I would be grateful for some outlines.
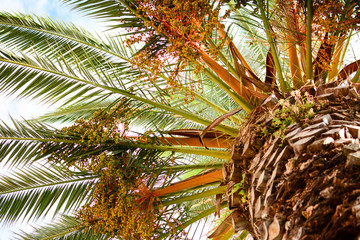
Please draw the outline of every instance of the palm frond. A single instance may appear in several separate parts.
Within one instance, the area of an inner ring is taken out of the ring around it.
[[[82,118],[87,119],[91,118],[96,111],[101,110],[107,109],[109,106],[113,106],[118,100],[113,101],[109,99],[101,100],[97,101],[93,101],[86,103],[74,104],[70,106],[66,107],[61,107],[54,111],[45,114],[41,116],[36,118],[37,121],[41,121],[49,123],[70,123]]]
[[[65,65],[65,70],[76,74],[85,75],[87,79],[94,80],[91,75],[83,71],[85,69],[91,70],[93,74],[97,75],[97,80],[102,79],[108,84],[118,83],[117,87],[124,88],[128,84],[141,79],[140,73],[141,71],[131,68],[131,50],[123,45],[121,38],[116,38],[108,36],[103,39],[93,36],[88,32],[73,25],[55,21],[45,18],[35,17],[28,15],[15,15],[7,13],[0,13],[0,38],[6,47],[15,51],[22,51],[29,56],[46,59],[55,62],[58,66]],[[110,81],[105,81],[108,75],[112,76]],[[48,62],[45,66],[51,66]]]
[[[20,56],[13,53],[1,51],[0,54],[0,76],[2,80],[1,85],[1,91],[13,94],[17,93],[23,97],[29,97],[38,98],[45,102],[54,103],[54,102],[66,99],[68,102],[72,102],[76,99],[82,99],[76,101],[86,101],[84,100],[106,95],[100,89],[96,89],[97,82],[91,77],[87,79],[83,79],[76,74],[76,72],[82,72],[81,69],[72,69],[69,65],[67,70],[55,65],[53,62],[48,59],[32,59],[26,55]],[[84,72],[87,76],[90,76],[88,71]]]
[[[161,103],[142,97],[135,95],[131,92],[110,86],[108,75],[99,83],[87,69],[80,66],[75,71],[66,64],[67,70],[55,65],[50,60],[42,59],[33,60],[27,57],[21,57],[3,52],[0,55],[0,76],[3,80],[0,86],[3,91],[7,91],[12,93],[21,92],[17,94],[24,96],[30,96],[40,98],[51,103],[59,101],[65,101],[64,105],[74,102],[80,103],[95,99],[109,97],[116,93],[133,99],[176,114],[195,122],[205,125],[209,125],[211,121],[202,118],[193,113]],[[225,126],[217,126],[218,129],[234,136],[236,130],[230,128]]]
[[[170,238],[170,239],[177,234],[198,221],[207,217],[216,211],[216,207],[209,207],[207,206],[202,209],[203,210],[194,211],[192,216],[187,215],[182,221],[172,232],[168,232],[164,234],[161,235],[159,239],[168,239],[169,236]],[[225,202],[220,205],[220,209],[221,209],[227,206],[227,202]]]
[[[81,172],[72,172],[63,167],[46,164],[44,165],[24,167],[9,176],[4,175],[0,177],[0,219],[3,224],[12,223],[18,220],[34,220],[49,213],[50,210],[53,211],[54,215],[60,211],[67,213],[72,211],[78,207],[89,194],[89,188],[97,178],[96,176]]]
[[[127,27],[141,27],[145,25],[139,23],[139,19],[135,17],[135,15],[131,12],[127,6],[131,5],[135,5],[135,1],[127,0],[119,0],[121,1],[113,0],[96,1],[86,0],[77,1],[69,0],[61,0],[66,4],[74,9],[84,13],[89,16],[98,18],[106,21],[115,22],[119,23],[122,18],[125,22],[120,26]],[[124,6],[123,4],[127,4]]]
[[[32,50],[54,57],[60,52],[66,56],[66,51],[73,50],[67,54],[70,58],[70,53],[75,54],[80,58],[83,59],[90,56],[105,56],[106,52],[110,56],[123,57],[121,56],[117,56],[117,52],[101,39],[97,38],[87,31],[78,27],[73,24],[55,21],[48,18],[21,14],[12,14],[4,12],[0,14],[0,38],[3,44],[10,49],[16,47],[18,50],[30,52]],[[126,51],[120,54],[128,53]],[[15,40],[16,45],[13,44]]]
[[[3,122],[0,126],[0,161],[3,161],[6,165],[8,162],[10,166],[15,166],[32,162],[46,157],[48,155],[41,152],[40,146],[43,142],[52,141],[56,141],[56,136],[55,129],[45,124],[39,122],[33,121],[25,121],[23,122],[12,119],[12,128]]]
[[[264,29],[262,28],[258,17],[257,17],[252,14],[250,9],[243,8],[235,10],[230,17],[231,20],[228,28],[227,29],[227,33],[229,37],[238,36],[242,36],[233,39],[234,43],[245,57],[250,60],[249,63],[256,73],[259,76],[263,75],[259,71],[260,69],[264,69],[264,65],[267,53],[267,47],[265,42]]]
[[[79,240],[83,239],[92,240],[102,240],[108,239],[109,235],[107,234],[96,233],[91,230],[85,230],[81,225],[80,221],[76,218],[72,216],[66,215],[62,215],[57,218],[54,222],[43,226],[33,226],[32,232],[28,233],[23,231],[17,235],[16,239],[20,240],[42,240],[46,239],[69,240]]]
[[[67,65],[77,69],[76,73],[80,73],[79,64],[85,69],[89,69],[100,78],[106,79],[106,75],[111,75],[112,79],[107,84],[114,82],[119,84],[117,86],[124,89],[126,84],[133,82],[139,82],[143,77],[141,75],[142,70],[132,68],[131,57],[135,50],[132,51],[130,47],[125,47],[121,38],[106,35],[102,38],[99,36],[95,37],[88,32],[75,26],[74,24],[55,21],[47,18],[35,17],[31,15],[0,13],[0,39],[7,49],[17,51],[22,51],[30,56],[38,56],[56,62],[60,65]],[[91,75],[86,74],[87,78]],[[100,77],[101,73],[104,76]],[[117,74],[120,77],[116,78]]]

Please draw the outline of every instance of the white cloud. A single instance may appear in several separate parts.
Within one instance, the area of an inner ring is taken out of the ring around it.
[[[46,10],[45,6],[52,0],[0,0],[0,11],[5,11],[16,12],[27,13],[42,14],[46,14]]]
[[[49,0],[27,0],[26,3],[26,7],[27,7],[26,11],[30,13],[33,13],[39,15],[47,15],[47,6],[52,2]]]
[[[25,10],[24,1],[22,0],[0,0],[0,11],[4,11],[19,12],[24,12]]]

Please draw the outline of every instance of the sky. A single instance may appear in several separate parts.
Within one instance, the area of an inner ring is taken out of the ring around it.
[[[0,0],[0,12],[19,12],[29,14],[34,14],[38,16],[48,16],[54,19],[61,20],[66,22],[70,21],[92,32],[101,32],[105,30],[105,26],[99,22],[89,18],[85,17],[62,4],[57,0]],[[16,119],[26,118],[27,119],[36,117],[49,111],[51,111],[52,107],[47,106],[35,101],[31,101],[28,99],[16,99],[13,97],[7,97],[0,93],[0,120],[10,123],[10,115]],[[17,224],[19,225],[12,226],[0,227],[0,240],[7,240],[14,239],[13,231],[19,231],[20,229],[28,232],[31,229],[29,224]],[[0,165],[0,173],[4,172]]]

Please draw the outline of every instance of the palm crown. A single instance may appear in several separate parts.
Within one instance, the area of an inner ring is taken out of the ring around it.
[[[356,62],[341,68],[350,38],[357,30],[359,21],[359,4],[354,1],[245,1],[151,1],[129,0],[81,1],[65,0],[66,5],[108,22],[112,29],[121,30],[114,35],[94,36],[78,27],[44,18],[18,14],[0,13],[0,37],[1,41],[0,64],[1,91],[18,96],[36,98],[50,104],[61,101],[62,107],[35,120],[13,121],[13,127],[2,124],[0,129],[1,145],[0,158],[14,168],[10,176],[2,176],[0,188],[0,218],[3,223],[13,223],[20,219],[33,220],[50,213],[56,215],[57,222],[35,230],[31,235],[22,232],[21,237],[35,239],[99,239],[113,237],[128,239],[186,237],[179,232],[213,213],[219,214],[227,203],[223,195],[228,187],[221,185],[223,164],[231,158],[230,149],[242,122],[261,102],[272,94],[281,99],[290,89],[298,89],[311,82],[318,84],[343,80],[355,72],[352,82],[359,82],[360,72]],[[220,225],[214,239],[229,237],[233,230]],[[47,124],[56,122],[71,123],[71,126],[58,130]],[[147,131],[136,134],[129,133],[134,126]]]

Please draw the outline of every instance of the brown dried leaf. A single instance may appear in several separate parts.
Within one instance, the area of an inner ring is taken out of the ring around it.
[[[167,132],[168,134],[175,135],[190,137],[199,137],[201,133],[202,135],[203,130],[197,129],[179,129],[175,130],[172,130]],[[210,130],[212,131],[208,131],[203,137],[204,138],[212,138],[225,137],[229,137],[229,135],[223,133],[223,132],[216,130]]]
[[[356,61],[349,64],[343,68],[340,72],[338,76],[338,80],[340,81],[345,79],[351,75],[352,73],[356,72],[358,68],[360,65],[360,59]]]
[[[274,59],[271,52],[271,49],[269,49],[269,50],[266,57],[266,72],[265,83],[272,85],[275,85],[276,83],[276,71],[275,66]]]
[[[217,118],[208,126],[203,130],[199,137],[200,141],[204,146],[206,148],[207,148],[204,143],[203,140],[204,136],[211,130],[218,125],[227,118],[237,113],[243,109],[241,107],[240,109],[236,109],[229,112]]]

